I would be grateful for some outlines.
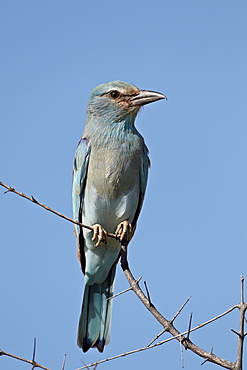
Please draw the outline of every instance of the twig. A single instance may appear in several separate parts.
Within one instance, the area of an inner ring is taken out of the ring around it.
[[[96,364],[100,364],[106,362],[117,359],[118,358],[125,357],[125,356],[133,354],[144,351],[145,350],[151,349],[155,347],[159,346],[172,340],[176,338],[174,337],[170,338],[169,338],[163,341],[152,345],[148,347],[148,346],[137,349],[123,353],[119,355],[118,355],[105,359],[89,364],[83,367],[77,368],[76,370],[88,369],[89,368],[96,365]]]
[[[6,356],[14,358],[20,361],[22,361],[30,364],[34,366],[32,367],[36,367],[46,370],[52,370],[48,368],[39,364],[34,361],[25,359],[20,357],[6,352],[2,350],[0,350],[0,355],[6,355]]]
[[[0,182],[0,186],[2,186],[8,190],[4,192],[6,193],[8,192],[12,192],[34,203],[47,210],[68,221],[80,226],[84,228],[86,228],[92,231],[94,231],[93,227],[83,224],[72,219],[58,212],[36,200],[33,196],[30,197],[21,192],[18,191],[14,189],[14,188],[7,185],[2,182]],[[116,235],[112,233],[107,233],[108,236],[114,238],[116,238]]]

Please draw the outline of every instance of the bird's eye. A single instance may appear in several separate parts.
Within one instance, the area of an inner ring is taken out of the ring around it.
[[[120,93],[119,92],[114,90],[115,91],[111,91],[110,94],[111,98],[116,99],[120,96]]]

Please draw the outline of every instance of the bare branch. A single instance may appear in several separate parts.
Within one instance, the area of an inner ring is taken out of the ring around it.
[[[127,243],[122,245],[121,254],[121,266],[128,281],[133,290],[138,297],[144,305],[160,323],[164,328],[167,331],[174,337],[176,337],[177,340],[182,341],[183,346],[188,349],[189,349],[198,355],[202,357],[223,367],[230,369],[234,369],[235,364],[229,361],[222,359],[219,357],[198,347],[176,329],[172,323],[163,316],[161,314],[154,306],[150,306],[148,298],[144,294],[140,288],[138,284],[136,284],[135,280],[129,268],[127,257]],[[151,349],[151,346],[147,347]]]
[[[125,356],[133,354],[144,351],[145,350],[151,349],[158,346],[168,342],[176,338],[174,337],[170,338],[169,338],[163,341],[150,346],[143,347],[138,349],[126,352],[119,355],[118,355],[105,359],[92,363],[76,369],[74,370],[78,370],[87,369],[93,366],[106,362],[117,359],[118,358],[125,357]]]
[[[8,190],[4,192],[6,193],[8,192],[12,192],[34,203],[47,210],[68,221],[80,226],[84,228],[86,228],[92,231],[94,231],[93,227],[83,224],[72,219],[54,210],[48,206],[45,205],[36,200],[33,196],[30,197],[21,192],[18,191],[14,189],[14,188],[7,185],[2,182],[0,182],[0,186],[2,186]],[[111,233],[107,233],[108,236],[114,238],[116,238],[116,235]]]
[[[38,367],[36,368],[40,368],[46,370],[52,370],[48,368],[39,364],[32,360],[28,360],[12,354],[6,352],[2,350],[0,350],[0,355],[6,355],[6,356],[14,358],[20,361],[22,361],[30,364],[33,365],[33,368]]]
[[[139,286],[138,283],[141,278],[135,280],[129,268],[127,257],[127,242],[122,242],[121,249],[121,266],[128,281],[131,287],[113,296],[115,297],[129,290],[133,290],[144,305],[156,319],[164,328],[148,346],[96,362],[78,369],[79,370],[94,366],[94,370],[99,363],[105,362],[131,354],[156,347],[174,339],[178,340],[185,349],[189,349],[199,356],[204,358],[203,364],[207,361],[214,363],[231,370],[242,370],[243,354],[243,345],[244,339],[247,334],[244,330],[244,324],[246,320],[245,315],[247,308],[247,303],[244,303],[244,279],[241,275],[241,303],[232,307],[223,313],[208,321],[192,329],[191,330],[192,315],[191,313],[190,320],[188,331],[181,333],[177,330],[173,324],[174,320],[182,310],[189,300],[189,297],[180,309],[174,316],[172,320],[167,320],[154,306],[151,302],[150,296],[145,282],[144,281],[147,293],[147,298]],[[232,329],[232,331],[238,335],[238,350],[237,359],[235,363],[223,359],[215,355],[211,352],[208,352],[195,345],[189,338],[189,334],[193,331],[198,329],[224,316],[234,310],[237,307],[240,311],[240,327],[238,332]],[[30,197],[1,182],[0,185],[7,189],[4,193],[12,192],[38,205],[64,219],[75,224],[93,231],[93,227],[80,223],[66,216],[39,202],[32,196]],[[0,350],[0,356],[5,355],[30,364],[33,366],[32,369],[36,367],[46,370],[51,370],[35,362],[36,344],[36,339],[34,339],[33,357],[31,361],[22,358]],[[150,344],[166,331],[172,335],[173,337],[152,345]],[[116,235],[111,233],[106,233],[110,237],[116,238]],[[66,355],[65,353],[62,370],[64,370]]]
[[[175,339],[179,340],[180,341],[179,337],[180,338],[188,333],[188,331],[184,331],[186,332],[180,333],[176,336],[174,336],[162,341],[155,344],[151,345],[127,352],[105,359],[92,363],[83,367],[78,368],[75,370],[80,370],[89,368],[96,365],[123,357],[150,349],[164,344]],[[225,312],[208,321],[204,323],[199,325],[191,330],[191,332],[197,330],[226,315],[239,306],[236,305],[231,308]],[[234,367],[225,367],[230,369],[234,369]],[[213,357],[212,351],[208,354],[211,354]],[[206,361],[211,361],[208,359],[206,359]],[[229,363],[234,365],[234,364],[227,361]]]
[[[87,369],[98,364],[99,364],[113,360],[123,357],[150,349],[164,344],[176,339],[180,341],[181,336],[188,334],[188,330],[184,332],[180,333],[176,336],[171,337],[165,340],[159,342],[155,344],[137,349],[120,354],[112,357],[95,362],[76,369],[74,370],[78,370]],[[222,317],[226,315],[232,311],[234,309],[238,307],[239,306],[235,306],[223,313],[208,321],[204,323],[199,325],[191,330],[191,332],[197,330]],[[211,355],[212,353],[212,349],[210,353]],[[211,361],[207,359],[206,359],[206,361]],[[233,368],[235,367],[231,368],[229,369],[235,369]]]

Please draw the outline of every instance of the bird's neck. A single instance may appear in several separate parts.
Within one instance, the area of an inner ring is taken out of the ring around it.
[[[140,134],[137,130],[134,125],[136,115],[127,115],[124,119],[116,121],[112,120],[108,120],[103,117],[94,117],[87,120],[84,131],[83,136],[90,140],[90,143],[96,145],[100,143],[100,145],[107,145],[110,143],[122,141],[126,140],[126,136],[127,137],[132,140],[142,138]]]

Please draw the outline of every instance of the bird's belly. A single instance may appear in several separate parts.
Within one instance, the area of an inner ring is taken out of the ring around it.
[[[139,193],[135,187],[124,193],[119,197],[114,199],[114,198],[107,196],[108,193],[99,194],[96,188],[87,186],[85,191],[83,208],[82,213],[82,223],[89,225],[99,224],[108,232],[115,233],[118,224],[125,220],[132,222],[136,211],[139,198]],[[118,257],[120,249],[120,242],[114,238],[109,237],[106,244],[101,243],[99,247],[95,247],[95,242],[92,241],[92,233],[88,230],[85,229],[83,233],[85,242],[84,249],[86,260],[85,282],[90,285],[97,283],[102,283],[106,278],[109,270]]]
[[[125,220],[132,222],[136,211],[139,199],[139,191],[136,186],[132,188],[120,193],[120,191],[118,190],[114,192],[111,187],[108,192],[106,185],[104,191],[100,193],[98,188],[92,186],[88,187],[87,185],[84,197],[83,211],[82,214],[83,222],[89,225],[93,225],[97,223],[101,224],[106,231],[114,233],[119,223]]]

